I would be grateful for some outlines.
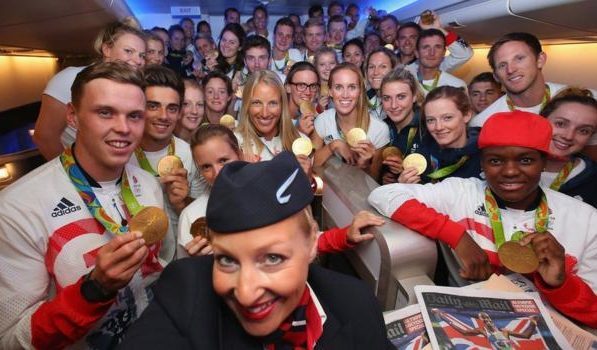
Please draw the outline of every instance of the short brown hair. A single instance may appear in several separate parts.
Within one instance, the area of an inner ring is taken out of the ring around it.
[[[452,101],[460,112],[464,115],[472,111],[472,107],[469,99],[466,93],[464,88],[460,87],[446,86],[440,86],[429,93],[426,97],[423,103],[422,107],[423,115],[425,115],[425,106],[429,103],[436,100],[443,99],[447,99]]]
[[[97,79],[107,79],[115,82],[134,85],[142,90],[146,87],[145,81],[141,73],[130,66],[123,62],[98,62],[87,67],[78,73],[71,87],[71,99],[74,106],[79,107],[83,93],[84,86],[91,81]]]
[[[241,157],[241,153],[238,141],[236,137],[232,131],[227,127],[223,125],[217,124],[204,124],[199,127],[191,137],[190,144],[190,149],[192,150],[196,147],[204,144],[212,138],[217,137],[222,137],[228,144],[237,155],[239,155],[239,160]]]

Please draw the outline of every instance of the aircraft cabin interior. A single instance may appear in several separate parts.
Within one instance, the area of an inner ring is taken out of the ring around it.
[[[184,18],[208,22],[216,44],[224,25],[224,11],[231,6],[240,11],[240,23],[245,23],[252,17],[254,8],[260,4],[268,10],[267,29],[272,34],[276,20],[295,13],[305,23],[310,5],[320,4],[326,12],[330,1],[278,0],[63,0],[56,1],[4,0],[0,5],[0,192],[47,161],[38,149],[35,139],[36,124],[41,108],[41,100],[48,82],[65,67],[89,65],[98,59],[92,45],[98,33],[110,23],[132,17],[142,29],[149,30],[154,27],[168,28]],[[400,24],[420,21],[423,11],[432,10],[445,29],[455,33],[470,45],[473,55],[466,63],[451,71],[452,75],[467,83],[482,72],[493,72],[486,55],[496,39],[509,32],[528,32],[539,38],[547,60],[541,71],[546,81],[597,90],[597,0],[396,0],[365,0],[357,3],[361,19],[368,17],[372,8],[379,18],[393,14]],[[436,242],[386,217],[384,226],[366,228],[365,232],[374,234],[374,239],[335,256],[323,257],[320,262],[327,267],[351,274],[366,282],[384,311],[396,310],[417,302],[414,287],[420,285],[448,284],[454,286],[466,286],[471,282],[459,277],[460,261],[447,244]],[[350,225],[355,215],[362,210],[376,212],[368,200],[370,193],[380,186],[380,182],[361,169],[332,156],[321,166],[314,166],[318,190],[313,206],[314,215],[322,230]],[[345,8],[353,1],[339,0]]]

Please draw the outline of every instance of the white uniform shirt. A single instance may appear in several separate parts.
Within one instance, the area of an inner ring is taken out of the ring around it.
[[[340,134],[336,122],[336,113],[335,109],[328,109],[319,115],[315,120],[315,130],[319,136],[323,139],[324,143],[328,144],[335,140],[343,139]],[[367,133],[367,137],[372,143],[376,149],[382,148],[390,142],[389,129],[387,125],[382,121],[370,115],[369,127]]]

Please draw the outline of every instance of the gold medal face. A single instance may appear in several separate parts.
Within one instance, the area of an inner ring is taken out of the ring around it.
[[[157,167],[157,171],[160,177],[166,176],[172,173],[176,169],[183,168],[183,164],[179,157],[172,155],[167,155],[159,160]]]
[[[403,157],[403,155],[399,148],[398,148],[394,146],[388,146],[390,147],[386,147],[382,152],[382,159],[384,160],[390,156],[397,156],[402,159]]]
[[[427,166],[427,162],[424,156],[420,154],[416,153],[412,153],[405,157],[402,163],[404,169],[413,167],[417,170],[417,174],[420,175],[424,172]]]
[[[539,264],[538,258],[533,250],[530,246],[523,246],[514,241],[509,241],[502,244],[498,250],[498,256],[503,265],[511,271],[523,274],[532,273],[538,268]]]
[[[233,116],[229,114],[226,114],[222,116],[219,121],[220,124],[225,126],[230,129],[234,129],[235,127],[235,122],[236,122]]]
[[[167,215],[161,208],[149,206],[139,211],[130,221],[129,226],[129,231],[140,231],[142,234],[146,245],[151,245],[162,240],[167,233],[169,222]]]
[[[296,139],[295,139],[292,145],[292,152],[296,155],[302,155],[309,156],[311,153],[313,148],[311,140],[307,138],[301,137]]]
[[[195,220],[191,226],[190,231],[191,235],[194,237],[200,236],[204,238],[208,239],[208,229],[207,224],[206,217],[200,217]]]
[[[311,104],[311,103],[307,101],[304,101],[300,103],[299,108],[301,115],[310,114],[314,114],[315,112],[314,108]]]
[[[367,135],[365,131],[363,129],[359,128],[354,128],[350,130],[349,130],[346,136],[346,140],[349,145],[353,147],[354,147],[361,141],[363,141],[367,139]]]

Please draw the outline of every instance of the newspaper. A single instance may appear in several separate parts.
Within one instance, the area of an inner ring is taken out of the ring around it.
[[[429,342],[424,323],[420,310],[419,305],[411,305],[404,308],[390,312],[384,313],[384,318],[387,331],[387,336],[397,350],[422,350]]]
[[[548,305],[546,305],[554,323],[575,350],[588,350],[597,349],[597,336],[581,328],[556,311]],[[536,292],[537,290],[532,282],[523,276],[518,274],[498,275],[493,274],[485,283],[483,289],[518,292],[522,291],[529,292]]]
[[[416,286],[415,290],[427,331],[433,348],[442,350],[455,349],[499,349],[568,349],[572,348],[554,324],[537,293],[518,293],[431,286]]]

